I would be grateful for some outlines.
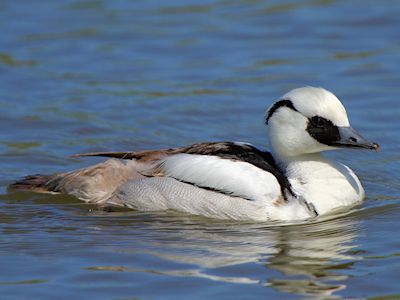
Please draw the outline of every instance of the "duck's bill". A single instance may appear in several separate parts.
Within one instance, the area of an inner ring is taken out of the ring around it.
[[[355,130],[351,127],[338,127],[340,136],[340,140],[336,142],[335,141],[335,146],[345,148],[357,148],[373,150],[378,151],[380,146],[376,143],[370,141],[366,139],[362,136]]]

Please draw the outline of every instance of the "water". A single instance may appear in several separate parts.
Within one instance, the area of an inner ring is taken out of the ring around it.
[[[400,6],[397,1],[272,1],[250,0],[169,1],[41,0],[0,1],[0,194],[0,299],[70,299],[74,297],[100,299],[203,299],[207,297],[222,299],[262,298],[273,299],[323,298],[400,299],[400,241],[398,232],[400,216],[399,151],[399,120]],[[100,161],[92,158],[74,159],[68,155],[89,151],[134,150],[179,146],[206,140],[241,140],[266,147],[263,111],[281,95],[292,88],[305,85],[324,86],[337,94],[347,108],[352,125],[369,138],[381,144],[381,153],[339,151],[328,155],[351,166],[362,180],[368,196],[363,204],[346,214],[314,223],[294,226],[274,226],[270,224],[226,222],[174,213],[144,213],[132,211],[103,212],[71,197],[6,191],[8,184],[26,174],[59,172],[88,165]]]

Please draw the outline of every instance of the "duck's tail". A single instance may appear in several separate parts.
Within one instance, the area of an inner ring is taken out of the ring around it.
[[[95,165],[65,173],[61,173],[50,175],[33,175],[27,176],[9,186],[10,189],[23,190],[42,193],[58,193],[72,195],[85,202],[98,203],[106,201],[116,189],[129,180],[141,179],[146,177],[136,170],[136,162],[129,160],[123,160],[111,159]]]
[[[11,189],[18,190],[24,190],[36,192],[45,193],[57,192],[56,190],[52,190],[52,186],[48,184],[54,179],[55,175],[46,175],[36,174],[34,175],[30,175],[26,176],[19,180],[9,185],[10,190]]]

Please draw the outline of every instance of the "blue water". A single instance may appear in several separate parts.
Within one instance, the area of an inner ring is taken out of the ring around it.
[[[400,237],[400,185],[399,180],[400,96],[400,6],[398,1],[345,1],[323,0],[297,1],[225,0],[193,1],[20,0],[0,1],[0,299],[203,299],[207,297],[221,299],[303,299],[307,298],[400,299]],[[327,155],[350,165],[361,179],[368,197],[363,204],[345,215],[311,224],[292,226],[273,226],[261,223],[224,222],[168,212],[146,213],[132,211],[104,212],[71,197],[7,191],[7,185],[26,174],[60,172],[96,163],[98,159],[72,159],[71,154],[90,151],[135,150],[180,146],[202,141],[239,140],[267,147],[263,116],[266,108],[289,89],[306,85],[322,86],[333,91],[346,106],[352,125],[369,138],[381,144],[381,153],[353,151],[332,152]]]

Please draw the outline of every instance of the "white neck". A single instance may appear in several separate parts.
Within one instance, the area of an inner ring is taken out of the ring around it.
[[[300,197],[304,198],[308,203],[312,203],[319,214],[324,214],[332,210],[345,206],[353,205],[361,201],[364,197],[364,190],[359,180],[350,168],[342,164],[328,160],[319,153],[313,153],[296,156],[286,157],[281,157],[278,155],[274,155],[278,163],[288,178],[295,193]]]

